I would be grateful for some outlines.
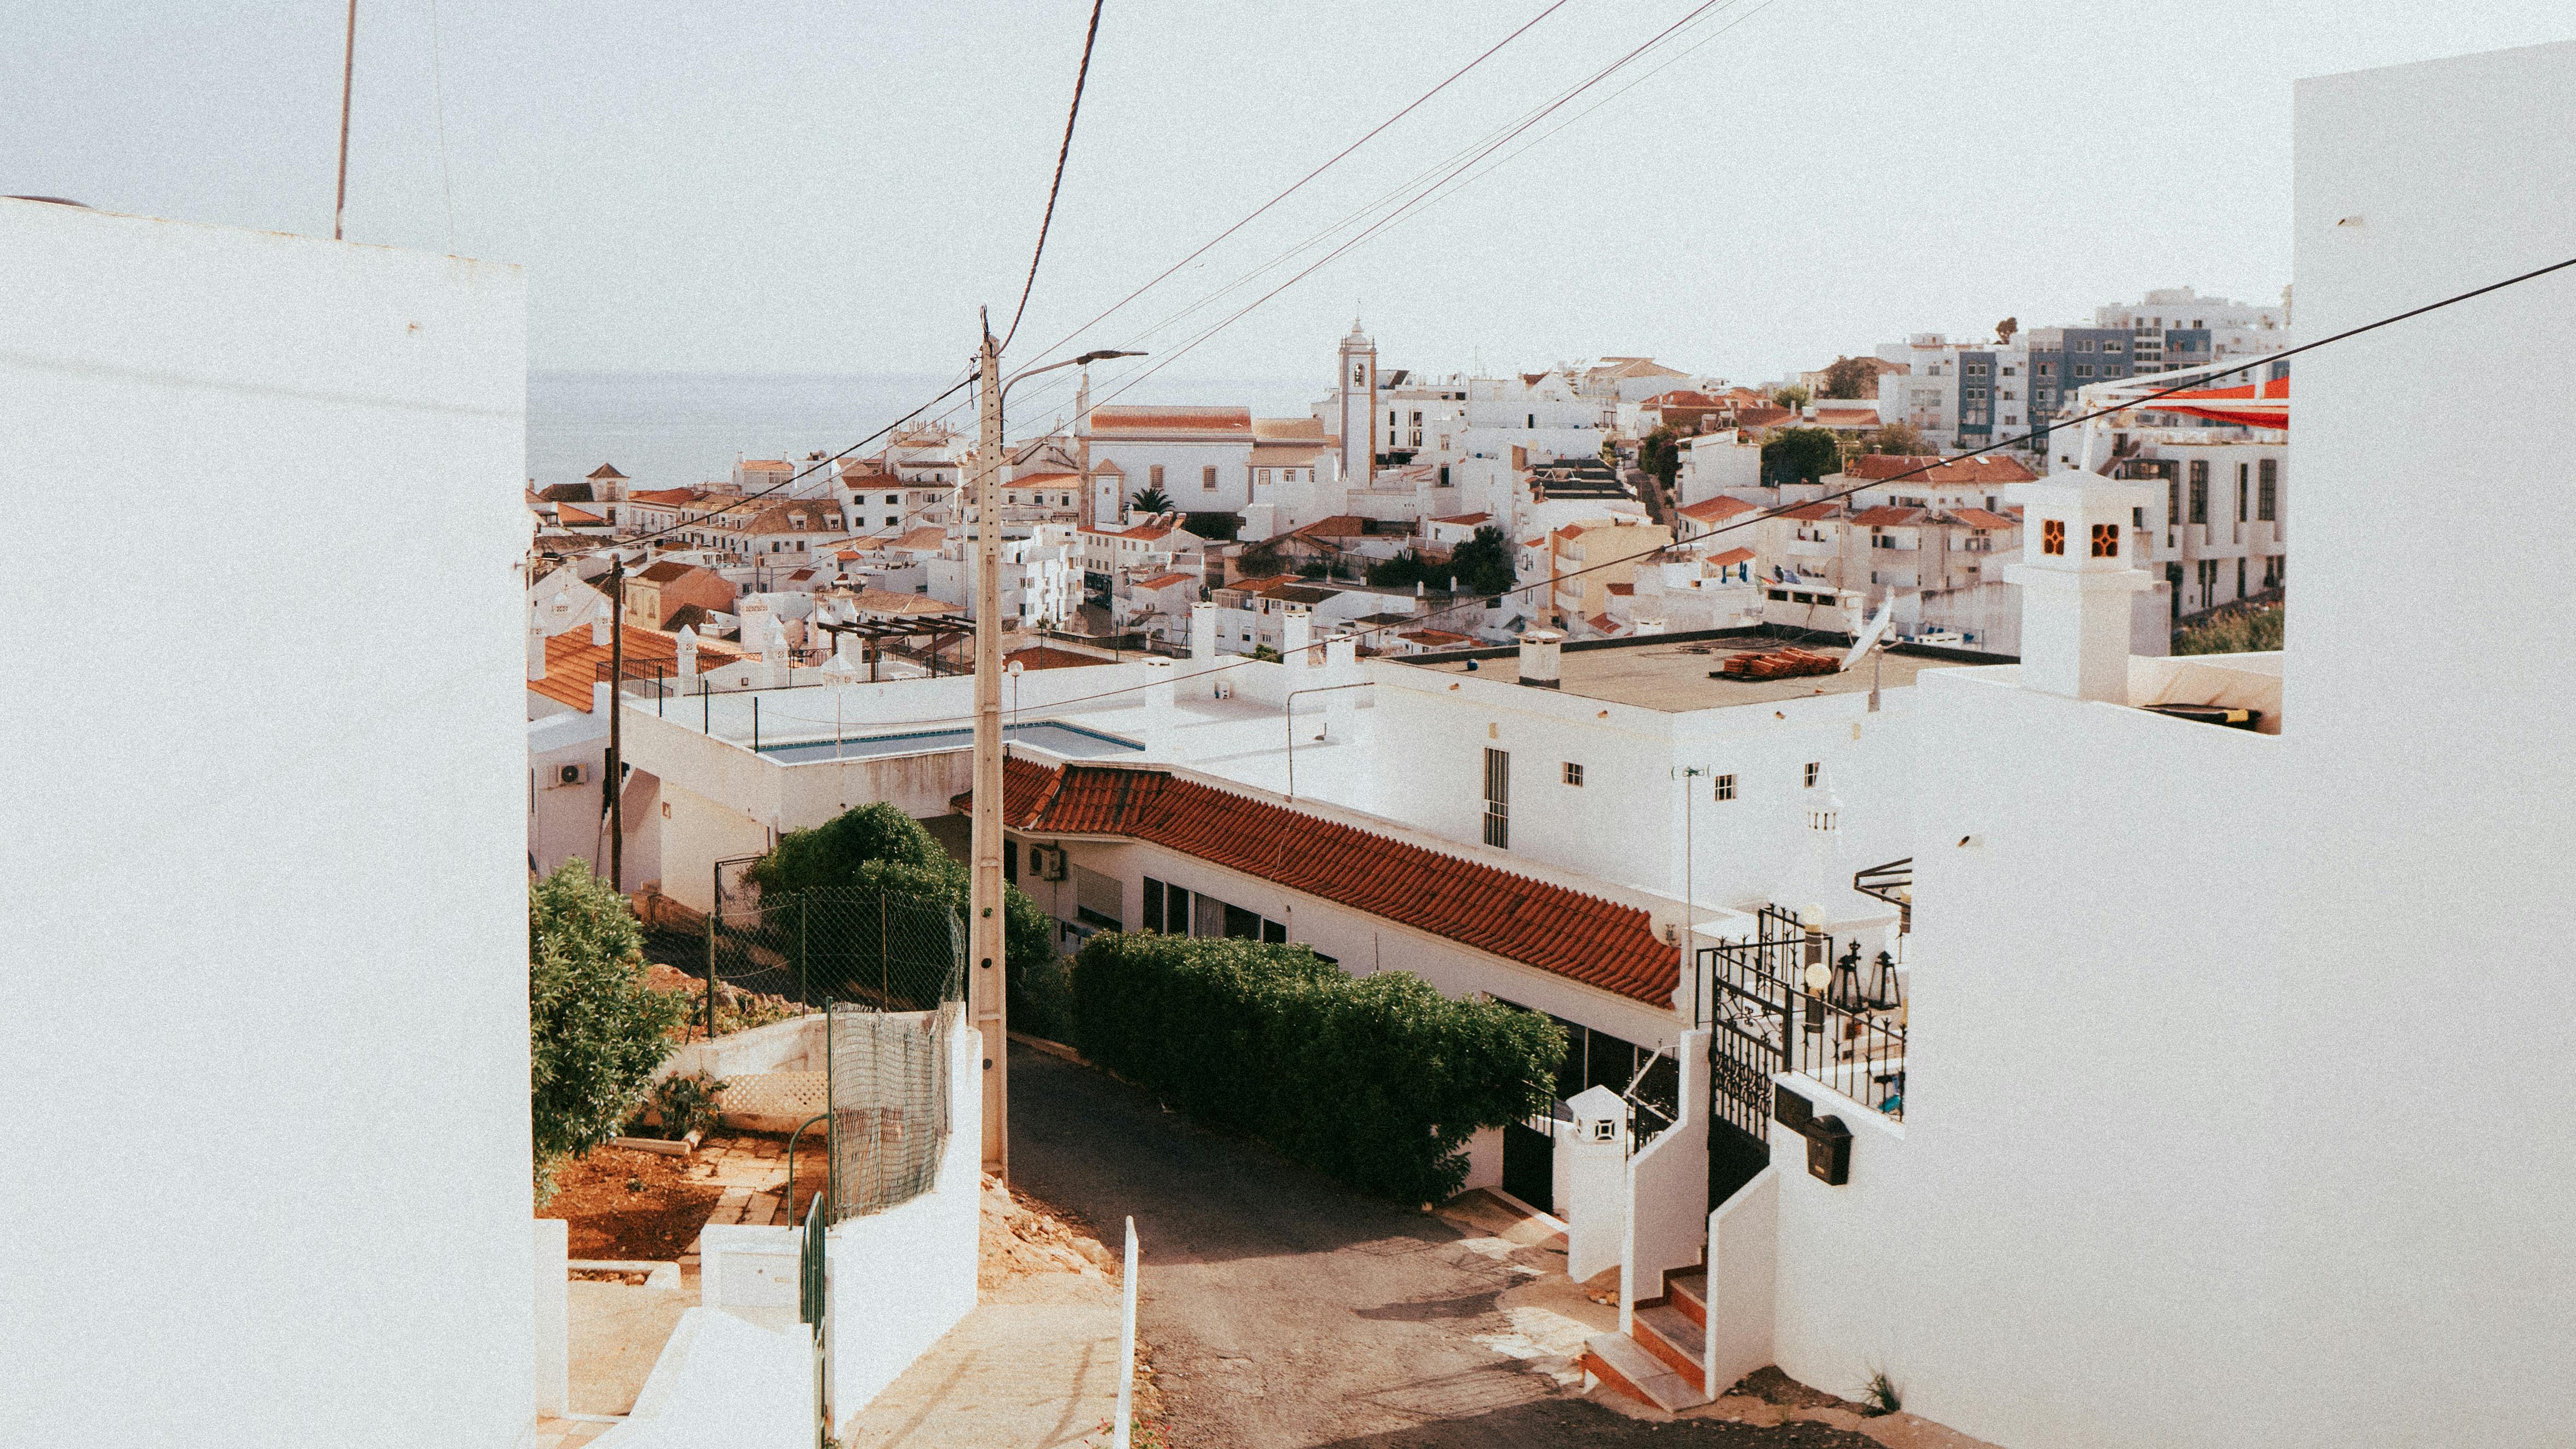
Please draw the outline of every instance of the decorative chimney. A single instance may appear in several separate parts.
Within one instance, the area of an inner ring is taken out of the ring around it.
[[[2151,576],[2134,566],[2140,541],[2132,527],[2133,511],[2148,501],[2150,490],[2140,484],[2115,481],[2092,472],[2068,471],[2010,489],[2025,504],[2023,560],[2005,569],[2005,578],[2022,588],[2021,680],[2025,688],[2074,699],[2129,703],[2129,649],[2134,594],[2152,588]]]
[[[697,653],[699,640],[692,626],[684,625],[675,638],[677,676],[684,681],[694,678],[698,674]]]
[[[546,638],[542,620],[536,610],[531,608],[527,635],[526,677],[530,681],[543,680],[548,673]]]
[[[594,647],[607,648],[612,642],[610,609],[604,605],[594,612],[591,624],[591,642]]]
[[[1282,662],[1293,668],[1311,667],[1321,662],[1316,652],[1311,649],[1313,620],[1308,613],[1292,613],[1283,617],[1281,650]]]
[[[1519,637],[1519,684],[1557,690],[1560,686],[1560,656],[1562,635],[1546,630],[1530,630]]]

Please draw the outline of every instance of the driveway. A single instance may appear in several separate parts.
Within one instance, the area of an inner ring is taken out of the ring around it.
[[[1259,1147],[1204,1131],[1109,1076],[1015,1044],[1010,1062],[1013,1178],[1031,1192],[1082,1215],[1115,1252],[1124,1216],[1135,1217],[1140,1240],[1140,1336],[1151,1346],[1175,1444],[1193,1449],[1449,1449],[1539,1449],[1640,1444],[1879,1449],[1872,1440],[1812,1422],[1763,1427],[1706,1420],[1644,1423],[1583,1399],[1540,1368],[1550,1360],[1509,1355],[1523,1327],[1497,1300],[1532,1280],[1537,1253],[1496,1251],[1496,1239],[1473,1239],[1444,1220],[1354,1194]]]

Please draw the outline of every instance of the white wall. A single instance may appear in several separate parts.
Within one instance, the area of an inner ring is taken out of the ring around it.
[[[0,832],[13,1023],[27,1062],[116,1061],[21,1117],[0,1208],[17,1249],[0,1269],[1,1443],[316,1445],[459,1446],[523,1443],[533,1409],[524,831],[524,287],[515,267],[0,200],[0,397],[0,490],[71,536],[122,529],[144,515],[169,536],[259,540],[259,560],[212,554],[192,577],[191,607],[223,622],[219,645],[158,650],[147,663],[58,630],[29,632],[20,663],[44,687],[11,691],[0,713],[12,751]],[[64,1186],[110,1142],[149,1141],[151,1188],[104,1197]],[[16,561],[34,596],[78,596],[77,553],[40,547]],[[91,490],[53,484],[133,455],[186,461]],[[383,589],[386,553],[352,541],[402,542],[402,607],[349,608]]]
[[[2576,1058],[2576,1015],[2535,999],[2525,968],[2563,976],[2571,859],[2576,859],[2576,756],[2567,751],[2569,680],[2576,677],[2576,603],[2567,586],[2567,470],[2559,466],[2489,469],[2478,487],[2480,557],[2474,569],[2425,569],[2399,518],[2430,475],[2494,451],[2498,434],[2475,400],[2507,376],[2526,403],[2509,436],[2546,439],[2576,420],[2576,272],[2563,272],[2298,358],[2293,436],[2303,476],[2336,505],[2302,515],[2299,602],[2287,649],[2285,785],[2316,848],[2287,853],[2295,915],[2282,932],[2278,1104],[2300,1131],[2275,1135],[2284,1235],[2277,1389],[2299,1427],[2281,1443],[2564,1444],[2576,1419],[2576,1254],[2568,1250],[2576,1179],[2576,1102],[2557,1066]],[[2570,256],[2576,220],[2576,44],[2565,43],[2304,82],[2298,89],[2294,251],[2301,336],[2321,336]],[[2441,972],[2440,1007],[2429,1010],[2409,944],[2430,941],[2463,970]],[[2387,608],[2392,581],[2403,579],[2406,607]]]
[[[981,1193],[982,1054],[980,1038],[962,1015],[950,1041],[952,1130],[933,1191],[892,1208],[836,1224],[828,1230],[827,1263],[831,1320],[830,1365],[832,1410],[846,1422],[973,1308],[976,1302]]]

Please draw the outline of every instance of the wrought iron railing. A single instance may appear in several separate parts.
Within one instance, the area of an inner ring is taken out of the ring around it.
[[[1712,1028],[1712,1088],[1718,1115],[1759,1136],[1766,1131],[1770,1099],[1767,1070],[1803,1075],[1895,1119],[1903,1116],[1906,1028],[1905,980],[1887,951],[1866,962],[1859,942],[1849,942],[1838,956],[1832,935],[1805,929],[1790,912],[1765,908],[1755,939],[1705,948],[1698,953],[1696,1025]]]

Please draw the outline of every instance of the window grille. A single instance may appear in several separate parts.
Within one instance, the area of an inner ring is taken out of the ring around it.
[[[1483,844],[1508,850],[1508,815],[1509,757],[1506,751],[1489,748],[1484,751],[1484,785]]]

